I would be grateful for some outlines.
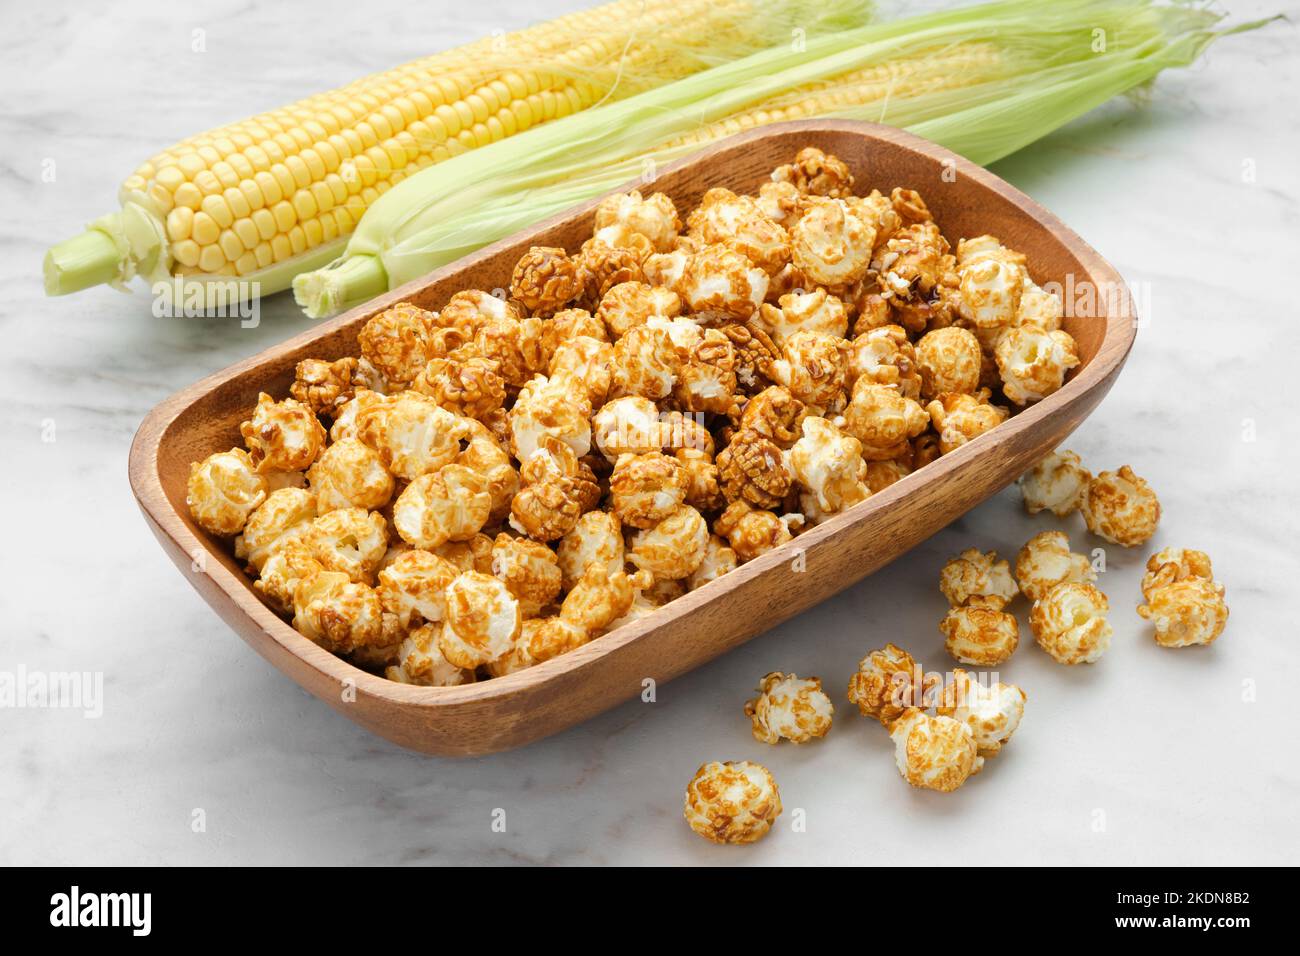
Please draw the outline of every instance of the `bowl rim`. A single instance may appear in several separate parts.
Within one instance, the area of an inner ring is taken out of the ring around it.
[[[1105,330],[1095,355],[1057,392],[1022,410],[993,429],[910,474],[853,507],[800,534],[798,538],[741,565],[725,576],[728,587],[762,575],[800,551],[807,551],[878,509],[892,507],[913,489],[920,474],[929,482],[954,472],[991,442],[1041,421],[1095,387],[1102,385],[1126,359],[1136,336],[1137,316],[1128,286],[1115,268],[1054,214],[988,170],[939,145],[897,128],[863,121],[818,119],[769,124],[719,141],[659,169],[656,178],[708,160],[715,153],[733,150],[755,140],[783,135],[839,132],[885,141],[953,167],[957,176],[966,177],[1004,198],[1068,246],[1090,275],[1103,275],[1120,291],[1119,310],[1112,315],[1108,303],[1100,304],[1097,319],[1105,319]],[[364,670],[322,648],[298,632],[250,591],[246,577],[213,560],[202,571],[217,589],[282,650],[343,687],[350,682],[356,693],[406,707],[433,708],[464,705],[507,695],[570,674],[707,604],[718,593],[719,578],[647,614],[556,658],[512,674],[454,687],[426,687],[395,682]],[[516,244],[524,235],[539,233],[593,210],[605,196],[645,185],[635,180],[525,228],[195,382],[158,403],[142,420],[131,445],[128,466],[131,489],[147,520],[183,554],[214,553],[214,546],[193,532],[167,498],[158,467],[158,452],[172,429],[189,408],[213,390],[261,367],[273,354],[293,351],[399,302],[427,286]]]

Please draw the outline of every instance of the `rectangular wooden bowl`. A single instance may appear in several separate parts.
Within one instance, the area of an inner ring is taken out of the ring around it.
[[[369,730],[404,747],[439,755],[476,755],[517,747],[574,725],[638,694],[646,677],[663,683],[719,655],[869,575],[1002,488],[1062,441],[1097,405],[1118,375],[1135,336],[1135,320],[1124,282],[1111,266],[1054,216],[992,174],[927,141],[889,127],[845,121],[808,121],[775,125],[729,139],[662,171],[649,188],[667,193],[682,210],[691,208],[710,186],[750,192],[802,147],[816,146],[848,162],[861,191],[906,186],[920,191],[950,241],[989,232],[1026,255],[1034,279],[1119,291],[1117,300],[1098,295],[1097,315],[1065,319],[1084,361],[1064,388],[982,436],[783,546],[656,611],[561,657],[503,678],[453,688],[426,688],[394,683],[355,668],[304,638],[260,600],[228,546],[197,528],[184,503],[190,463],[241,443],[238,428],[261,392],[286,395],[298,361],[309,357],[332,359],[358,353],[357,333],[369,317],[403,299],[437,310],[458,290],[507,287],[514,262],[531,245],[563,246],[573,252],[592,231],[594,201],[514,235],[193,385],[161,403],[144,420],[133,443],[129,464],[132,487],[150,527],[190,583],[253,649],[310,692]],[[803,552],[803,571],[793,570],[796,553]]]

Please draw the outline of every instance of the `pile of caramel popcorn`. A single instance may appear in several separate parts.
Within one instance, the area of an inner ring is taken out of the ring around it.
[[[753,196],[712,188],[689,213],[660,193],[611,195],[596,209],[594,234],[576,251],[534,246],[515,264],[507,295],[463,290],[434,312],[403,302],[371,318],[358,335],[360,356],[300,362],[288,397],[261,396],[241,431],[246,445],[193,464],[187,497],[193,517],[207,532],[230,537],[264,598],[318,645],[396,681],[448,686],[507,674],[560,655],[765,553],[994,427],[1018,407],[1052,394],[1079,361],[1073,339],[1061,329],[1062,303],[1033,283],[1023,256],[988,235],[963,239],[952,249],[918,193],[902,188],[858,195],[848,167],[837,158],[810,147],[776,170]]]

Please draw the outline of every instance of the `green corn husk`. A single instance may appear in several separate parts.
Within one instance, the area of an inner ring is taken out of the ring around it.
[[[1147,82],[1165,68],[1190,64],[1219,36],[1260,25],[1256,23],[1216,31],[1220,16],[1199,7],[1138,0],[1020,0],[987,4],[808,38],[806,46],[769,50],[498,143],[424,171],[393,188],[366,213],[338,261],[294,280],[295,297],[309,317],[325,317],[419,276],[543,218],[625,184],[724,135],[775,121],[813,116],[869,120],[907,128],[984,165],[1005,156],[1115,96]]]

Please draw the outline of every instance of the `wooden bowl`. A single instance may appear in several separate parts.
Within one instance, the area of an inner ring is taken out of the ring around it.
[[[1060,443],[1094,408],[1113,384],[1135,337],[1135,318],[1125,284],[1112,267],[1050,213],[991,173],[929,142],[890,127],[847,121],[807,121],[774,125],[734,137],[661,171],[652,186],[688,209],[712,186],[751,191],[804,146],[814,145],[847,161],[861,189],[909,187],[920,191],[950,241],[989,232],[1025,254],[1034,280],[1111,291],[1112,297],[1099,296],[1091,316],[1068,316],[1064,325],[1077,341],[1082,363],[1065,387],[989,432],[790,542],[650,614],[560,657],[521,672],[463,687],[427,688],[394,683],[356,668],[304,638],[260,600],[226,542],[209,536],[193,523],[185,502],[190,463],[242,443],[238,428],[262,392],[285,396],[299,360],[358,354],[357,333],[368,318],[402,299],[436,310],[460,289],[507,287],[515,260],[531,245],[563,246],[573,252],[592,231],[594,201],[516,234],[185,389],[158,405],[141,424],[130,454],[130,479],[140,507],[157,538],[191,584],[256,651],[310,692],[369,730],[404,747],[439,755],[476,755],[517,747],[574,725],[640,693],[646,679],[665,682],[729,650],[869,575],[1005,486]]]

